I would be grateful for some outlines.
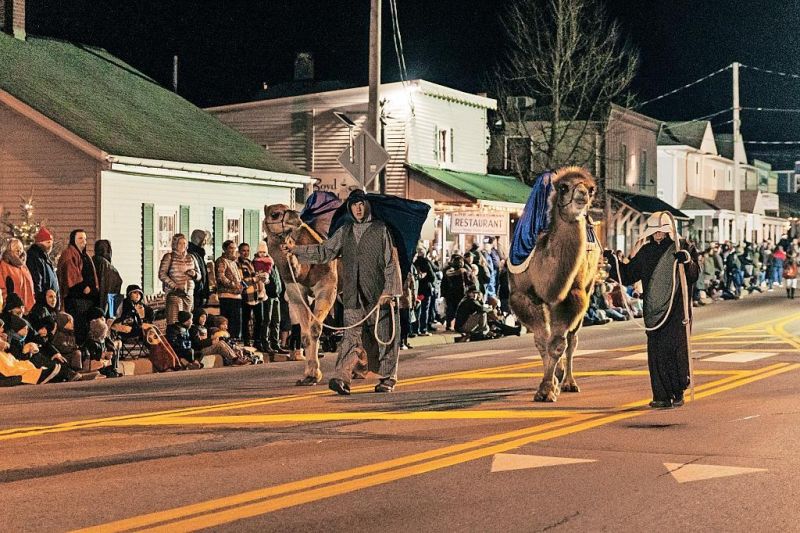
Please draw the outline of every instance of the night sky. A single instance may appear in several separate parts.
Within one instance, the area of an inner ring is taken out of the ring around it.
[[[250,100],[264,81],[271,85],[291,80],[296,51],[311,51],[315,58],[316,78],[366,84],[369,0],[219,0],[212,3],[168,0],[27,0],[28,32],[102,46],[166,86],[171,86],[172,54],[180,55],[180,93],[196,105],[207,106]],[[607,0],[608,12],[620,21],[624,32],[641,52],[641,65],[634,89],[642,102],[736,61],[753,66],[800,74],[800,0]],[[486,77],[504,48],[501,0],[397,0],[409,78],[420,78],[472,92],[484,90]],[[640,109],[644,113],[663,120],[690,120],[731,106],[731,79],[728,71],[703,84]],[[742,106],[800,108],[800,80],[742,70]],[[800,114],[743,112],[744,140],[800,140]],[[399,80],[389,21],[389,3],[384,1],[383,81]],[[800,147],[775,149],[748,146],[748,153],[784,168],[800,153]],[[730,113],[713,119],[714,124],[732,119]],[[722,125],[718,131],[730,131],[730,125]]]

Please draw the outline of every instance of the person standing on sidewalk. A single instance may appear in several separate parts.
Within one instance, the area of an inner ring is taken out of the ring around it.
[[[187,311],[191,313],[193,308],[194,288],[195,281],[200,279],[199,268],[192,254],[188,253],[188,241],[184,234],[178,233],[172,237],[172,251],[165,254],[162,258],[160,265],[158,277],[162,283],[166,298],[165,308],[167,324],[174,324],[177,320],[179,311]]]
[[[429,336],[428,328],[430,322],[431,302],[434,293],[435,271],[430,261],[426,256],[425,248],[419,248],[417,251],[417,256],[414,261],[414,266],[417,272],[418,282],[417,299],[419,306],[415,324],[415,333],[420,336]]]

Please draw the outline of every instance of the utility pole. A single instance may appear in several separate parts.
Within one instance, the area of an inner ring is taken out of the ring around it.
[[[732,240],[737,243],[743,242],[743,237],[744,227],[740,228],[741,204],[741,185],[739,177],[740,164],[737,155],[739,143],[741,139],[741,134],[739,82],[739,63],[735,61],[732,65],[733,87],[733,155],[734,163],[733,168],[734,202],[735,219],[734,223]]]
[[[364,130],[380,142],[380,95],[381,61],[381,8],[382,0],[370,0],[371,5],[369,35],[369,94],[367,121]],[[381,186],[380,179],[376,178],[373,185],[373,190],[380,191]]]
[[[178,93],[178,55],[173,55],[173,77],[172,81],[173,87],[173,92]]]

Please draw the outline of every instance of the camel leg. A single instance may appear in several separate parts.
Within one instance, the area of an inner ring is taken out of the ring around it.
[[[302,344],[304,348],[306,360],[306,366],[304,378],[298,381],[297,385],[315,385],[323,379],[319,361],[319,341],[323,328],[322,324],[333,306],[336,295],[336,285],[331,286],[329,283],[324,285],[320,283],[311,288],[314,295],[314,316],[307,312],[302,314],[307,324],[301,324],[302,332]]]
[[[534,301],[534,297],[527,291],[518,291],[511,294],[510,304],[520,322],[524,324],[533,334],[536,347],[542,359],[543,365],[546,369],[550,363],[548,352],[548,341],[551,335],[549,311],[543,303]],[[534,401],[546,401],[552,386],[552,375],[551,373],[550,384],[546,383],[547,377],[543,378],[534,397]]]
[[[567,347],[564,358],[566,361],[566,369],[562,380],[561,381],[561,390],[565,392],[580,392],[580,388],[577,383],[573,375],[573,356],[578,344],[578,332],[580,329],[580,323],[579,326],[568,333],[567,338]]]
[[[579,289],[572,289],[566,299],[552,308],[550,315],[550,327],[551,333],[548,343],[548,358],[544,366],[544,374],[542,383],[535,397],[536,401],[555,402],[560,392],[559,382],[555,374],[556,368],[563,365],[562,358],[568,346],[567,333],[577,329],[577,325],[582,320],[585,294]],[[567,369],[565,379],[571,375],[571,355],[567,363]]]

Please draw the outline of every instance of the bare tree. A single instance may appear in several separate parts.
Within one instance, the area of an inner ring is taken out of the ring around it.
[[[596,165],[602,152],[602,140],[606,131],[611,103],[630,103],[628,89],[638,67],[638,53],[622,35],[618,23],[609,19],[600,0],[514,0],[502,20],[508,32],[509,47],[506,55],[497,68],[494,84],[500,102],[499,111],[504,123],[506,138],[524,139],[530,148],[529,161],[513,161],[526,156],[523,150],[509,150],[506,140],[505,154],[524,181],[531,182],[536,173],[568,164],[585,166],[599,173]]]

